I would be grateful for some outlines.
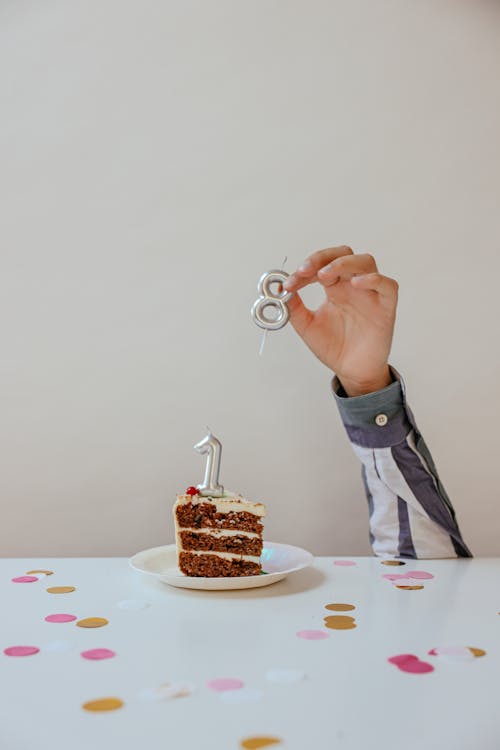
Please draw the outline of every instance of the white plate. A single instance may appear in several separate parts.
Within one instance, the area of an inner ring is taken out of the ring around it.
[[[154,577],[162,582],[178,587],[209,590],[222,590],[252,588],[269,585],[283,579],[288,575],[311,565],[314,560],[312,554],[301,548],[289,545],[269,542],[265,542],[261,558],[263,569],[267,574],[241,577],[214,577],[210,578],[194,577],[189,577],[182,574],[177,566],[176,551],[176,544],[157,547],[142,551],[133,556],[129,561],[130,566],[135,570]]]

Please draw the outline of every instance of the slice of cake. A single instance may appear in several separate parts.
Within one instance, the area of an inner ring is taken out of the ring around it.
[[[178,562],[181,572],[188,576],[205,577],[227,577],[256,575],[261,573],[262,532],[263,528],[262,520],[265,515],[265,506],[261,503],[253,503],[234,493],[226,492],[220,497],[202,496],[197,488],[191,486],[184,495],[178,495],[174,507],[174,515]]]

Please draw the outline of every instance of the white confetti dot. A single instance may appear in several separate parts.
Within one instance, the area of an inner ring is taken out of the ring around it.
[[[148,701],[156,701],[167,700],[190,696],[195,690],[195,686],[189,682],[177,682],[173,683],[166,683],[154,688],[145,688],[140,691],[138,696],[141,700]]]
[[[305,678],[305,674],[302,670],[289,668],[274,668],[267,671],[265,676],[267,680],[276,683],[285,684],[289,684],[301,681]]]
[[[440,660],[450,663],[467,662],[474,661],[475,657],[469,648],[460,646],[442,646],[434,648],[435,656],[440,657]]]

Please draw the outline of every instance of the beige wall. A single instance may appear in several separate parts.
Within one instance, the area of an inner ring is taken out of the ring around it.
[[[312,249],[343,242],[375,254],[383,271],[401,281],[400,308],[392,361],[406,376],[410,401],[457,509],[464,533],[475,554],[499,554],[500,346],[498,333],[500,273],[500,6],[494,2],[415,0],[211,0],[99,0],[84,2],[2,0],[0,11],[1,382],[0,455],[1,506],[0,551],[2,555],[124,555],[172,540],[170,509],[175,493],[202,478],[204,460],[191,449],[208,424],[223,441],[222,482],[268,504],[268,539],[300,544],[319,554],[367,554],[367,510],[358,469],[329,392],[329,374],[306,350],[290,328],[271,336],[263,358],[258,358],[259,333],[248,318],[258,276],[288,255],[290,269]]]

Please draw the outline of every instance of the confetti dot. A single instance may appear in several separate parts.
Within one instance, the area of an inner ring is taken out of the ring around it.
[[[322,640],[330,637],[329,634],[321,630],[302,630],[295,633],[299,637],[308,640]]]
[[[35,575],[39,575],[48,576],[53,575],[53,571],[47,570],[31,570],[26,573],[27,576]]]
[[[305,678],[305,674],[302,670],[290,668],[274,668],[266,671],[265,677],[268,681],[281,684],[289,684],[301,681]]]
[[[389,566],[401,566],[406,564],[405,562],[398,560],[384,560],[380,563]]]
[[[106,697],[87,702],[82,705],[83,709],[91,712],[112,711],[120,708],[124,705],[123,701],[118,698],[114,697]]]
[[[39,648],[32,646],[14,646],[4,649],[3,653],[8,656],[17,657],[21,657],[26,656],[33,655],[39,652]]]
[[[401,654],[388,658],[389,662],[398,666],[407,662],[414,660],[418,660],[418,657],[412,654]]]
[[[324,624],[326,628],[332,629],[345,630],[349,629],[353,629],[357,627],[354,618],[349,616],[333,615],[335,616],[328,616],[324,618]]]
[[[241,741],[240,746],[246,750],[259,750],[263,748],[269,747],[273,745],[281,744],[282,740],[278,738],[274,737],[264,736],[256,736],[247,738]]]
[[[236,690],[241,689],[244,685],[243,681],[233,678],[218,678],[208,682],[207,685],[208,688],[214,691],[221,691]]]
[[[50,587],[46,589],[48,593],[55,594],[59,594],[70,593],[74,591],[75,591],[75,587],[71,586],[58,586],[56,587]]]
[[[344,567],[351,566],[355,566],[358,564],[354,561],[348,560],[337,560],[333,562],[334,565],[339,566],[346,566]]]
[[[130,600],[124,600],[120,601],[117,605],[120,609],[128,611],[137,611],[145,609],[151,606],[150,602],[140,600],[136,600],[128,599]]]
[[[326,604],[325,607],[326,609],[332,611],[350,611],[355,609],[355,606],[351,604],[336,603]]]
[[[474,647],[468,647],[472,654],[477,658],[486,655],[486,651],[482,649]]]
[[[410,578],[405,574],[382,574],[382,578],[393,582],[399,580],[407,580]]]
[[[85,628],[95,628],[102,627],[108,624],[109,621],[107,619],[98,617],[92,617],[79,620],[76,624],[77,626]]]
[[[31,583],[39,580],[36,576],[26,575],[25,576],[21,576],[13,578],[11,582],[18,583]]]
[[[61,613],[59,614],[52,614],[45,617],[45,621],[52,623],[65,623],[73,621],[78,618],[74,615]]]
[[[463,646],[456,646],[453,645],[449,646],[439,646],[430,650],[429,654],[437,657],[441,660],[449,663],[470,662],[474,661],[475,657],[471,650],[467,647]]]
[[[46,644],[42,649],[44,652],[55,653],[66,653],[74,648],[73,644],[67,641],[60,640],[62,641],[53,641]]]
[[[249,689],[243,688],[238,690],[222,692],[221,697],[221,701],[230,705],[256,703],[261,699],[263,694],[262,691],[255,689]]]
[[[433,579],[434,575],[430,573],[424,571],[420,571],[416,570],[418,571],[408,571],[407,573],[407,577],[412,579],[419,580],[426,580]]]
[[[173,683],[166,683],[154,688],[145,688],[138,693],[139,699],[145,701],[154,701],[167,700],[190,696],[195,690],[195,686],[189,682],[175,682]]]
[[[434,667],[430,664],[421,660],[416,656],[412,654],[401,654],[389,658],[388,661],[393,664],[399,669],[404,672],[416,674],[422,674],[434,671]]]
[[[116,655],[114,651],[106,648],[95,648],[97,649],[92,649],[81,652],[81,656],[86,659],[91,660],[102,660],[112,658]]]
[[[396,584],[396,588],[404,590],[420,590],[424,588],[424,586],[422,585],[410,585]]]

